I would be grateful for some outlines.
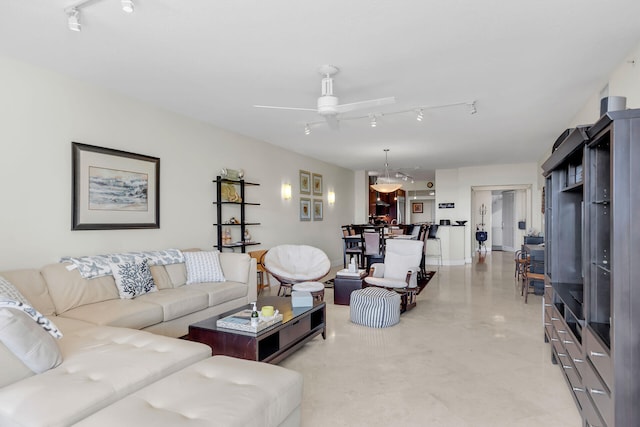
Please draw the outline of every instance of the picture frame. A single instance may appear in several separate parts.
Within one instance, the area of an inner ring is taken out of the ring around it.
[[[311,173],[308,171],[303,170],[299,170],[299,178],[300,190],[300,194],[309,195],[311,194]]]
[[[307,198],[300,198],[300,211],[299,213],[300,221],[311,221],[311,210],[312,208],[311,203],[311,199]]]
[[[416,202],[412,203],[412,213],[423,213],[423,203],[421,202]]]
[[[321,174],[312,173],[312,181],[313,195],[316,196],[322,196],[323,194],[323,179]]]
[[[72,230],[154,229],[160,228],[160,158],[113,149],[74,142],[72,142]]]
[[[322,221],[323,219],[323,200],[318,200],[314,199],[313,202],[313,220],[316,221]]]

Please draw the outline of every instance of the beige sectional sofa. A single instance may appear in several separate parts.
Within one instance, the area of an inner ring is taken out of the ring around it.
[[[77,270],[70,270],[62,262],[41,268],[0,272],[1,276],[15,286],[34,308],[55,323],[64,336],[56,342],[62,363],[37,374],[0,341],[0,426],[7,426],[101,426],[119,425],[190,426],[299,426],[302,391],[301,374],[276,366],[219,356],[212,357],[209,346],[176,338],[186,334],[189,324],[254,301],[256,297],[256,262],[246,254],[220,253],[220,261],[226,282],[185,284],[187,276],[184,263],[150,267],[158,291],[130,299],[121,299],[112,276],[83,279]],[[0,337],[7,335],[11,317],[10,313],[6,320],[0,316]]]

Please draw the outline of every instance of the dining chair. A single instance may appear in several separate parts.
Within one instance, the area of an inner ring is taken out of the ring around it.
[[[530,257],[528,262],[525,267],[524,272],[525,277],[522,283],[521,293],[524,297],[525,304],[527,303],[529,294],[535,293],[535,289],[532,282],[534,281],[540,281],[544,282],[545,277],[544,273],[540,273],[537,271],[543,271],[544,267],[544,260],[536,259]]]
[[[364,263],[364,245],[362,233],[356,234],[353,228],[349,226],[342,226],[343,255],[343,268],[347,268],[348,258],[350,259],[352,256],[356,256],[356,264],[360,267],[362,267]]]
[[[248,252],[249,256],[256,259],[257,276],[258,290],[258,296],[265,289],[270,287],[270,281],[269,274],[266,270],[264,264],[264,258],[268,250],[257,250]]]
[[[428,229],[427,239],[425,243],[432,241],[437,244],[437,253],[434,254],[435,257],[438,258],[439,263],[438,264],[438,270],[442,263],[442,247],[441,240],[437,236],[439,225],[437,224],[431,224]],[[426,248],[425,251],[426,253]]]
[[[382,228],[375,230],[367,230],[365,229],[362,235],[364,243],[364,257],[366,261],[366,268],[369,269],[372,263],[380,262],[384,262],[384,254],[385,244],[383,232],[384,232]]]

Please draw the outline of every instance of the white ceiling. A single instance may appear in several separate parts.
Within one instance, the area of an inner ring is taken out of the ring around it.
[[[383,148],[390,148],[389,165],[419,178],[432,179],[432,169],[538,160],[589,98],[606,86],[608,75],[640,41],[640,0],[456,0],[442,1],[420,0],[135,0],[136,10],[132,15],[123,14],[118,0],[95,0],[82,10],[80,34],[68,31],[64,8],[74,2],[59,0],[0,0],[0,54],[43,66],[172,110],[312,157],[353,169],[382,169],[384,161]],[[334,64],[341,70],[335,79],[335,90],[342,104],[395,95],[397,104],[363,113],[381,113],[476,100],[478,113],[472,116],[465,105],[425,111],[425,120],[418,122],[412,113],[380,116],[377,128],[371,128],[367,119],[342,122],[340,131],[332,131],[323,125],[314,127],[311,135],[304,135],[304,124],[319,120],[314,112],[255,109],[254,103],[314,108],[320,89],[319,65]]]

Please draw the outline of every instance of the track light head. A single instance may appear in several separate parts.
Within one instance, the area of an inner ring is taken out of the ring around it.
[[[67,12],[68,22],[68,26],[69,30],[77,32],[81,32],[80,14],[79,10],[77,8],[73,8],[68,11]]]
[[[372,128],[375,128],[377,125],[377,123],[375,115],[371,115],[370,120],[370,124]]]
[[[477,113],[477,110],[475,104],[476,103],[474,100],[473,102],[469,104],[470,108],[470,114],[472,114],[472,115]]]
[[[121,0],[122,10],[126,13],[133,13],[134,11],[134,4],[132,0]]]
[[[421,110],[418,110],[416,120],[418,121],[422,121],[424,116],[423,111],[423,109],[419,109]]]
[[[304,131],[305,135],[309,135],[311,132],[311,130],[308,124],[306,125],[305,126]]]

